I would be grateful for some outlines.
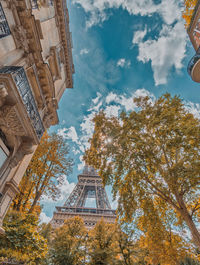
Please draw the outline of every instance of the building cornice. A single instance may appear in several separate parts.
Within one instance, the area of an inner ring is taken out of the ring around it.
[[[68,10],[66,4],[66,0],[54,0],[55,9],[56,13],[56,17],[59,31],[62,43],[62,45],[64,48],[65,65],[67,81],[67,87],[69,88],[73,88],[73,73],[75,72],[74,67],[72,56],[72,45],[71,34],[69,28],[69,17]]]

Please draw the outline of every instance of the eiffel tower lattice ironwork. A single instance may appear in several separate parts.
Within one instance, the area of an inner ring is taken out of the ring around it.
[[[112,210],[104,187],[102,181],[100,177],[95,170],[91,167],[85,166],[83,173],[78,176],[78,182],[66,201],[63,206],[57,206],[51,221],[52,227],[56,228],[62,225],[66,219],[76,216],[82,217],[87,228],[91,228],[103,217],[105,222],[110,223],[114,223],[116,218],[115,210]]]

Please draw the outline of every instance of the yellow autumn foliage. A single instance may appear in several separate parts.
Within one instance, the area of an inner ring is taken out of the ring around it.
[[[184,10],[182,14],[183,19],[184,18],[185,22],[185,26],[187,29],[190,24],[193,13],[198,0],[184,0]]]

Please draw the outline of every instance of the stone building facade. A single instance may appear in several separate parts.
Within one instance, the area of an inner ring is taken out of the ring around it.
[[[44,131],[51,126],[58,123],[57,108],[58,110],[58,103],[65,89],[73,87],[73,79],[74,67],[72,57],[72,43],[71,34],[69,30],[69,18],[66,0],[0,0],[0,231],[4,232],[1,227],[3,219],[13,198],[18,191],[18,185],[30,161]]]
[[[188,72],[191,77],[193,81],[200,83],[200,0],[198,0],[194,10],[193,13],[190,24],[187,30],[190,40],[194,48],[196,53],[191,59],[189,63],[187,68]]]

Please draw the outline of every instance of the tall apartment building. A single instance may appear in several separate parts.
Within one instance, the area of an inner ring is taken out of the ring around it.
[[[73,87],[73,79],[74,67],[72,57],[72,45],[71,34],[69,30],[69,18],[68,11],[65,0],[0,0],[0,231],[3,232],[1,227],[3,219],[13,198],[18,191],[18,185],[22,177],[45,130],[51,126],[58,123],[58,114],[57,116],[58,103],[65,89]]]

